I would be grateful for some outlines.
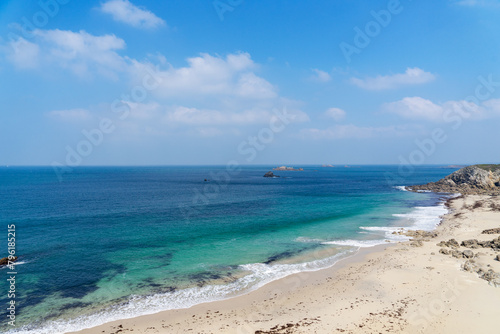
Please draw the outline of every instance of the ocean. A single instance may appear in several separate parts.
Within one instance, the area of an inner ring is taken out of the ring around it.
[[[305,171],[273,171],[280,178],[263,178],[272,166],[169,166],[165,167],[80,167],[65,175],[61,183],[50,167],[0,167],[0,258],[8,255],[8,226],[15,224],[15,251],[19,258],[15,271],[15,298],[8,298],[10,268],[0,268],[0,303],[3,307],[0,331],[10,333],[62,333],[95,326],[105,322],[153,313],[163,310],[189,307],[199,303],[229,298],[255,289],[269,282],[297,272],[319,270],[355,253],[358,249],[407,239],[391,233],[401,228],[434,229],[446,211],[443,194],[406,192],[402,186],[436,181],[455,170],[436,166],[419,166],[410,171],[393,166],[363,166],[337,167],[303,166]],[[15,300],[15,327],[8,323],[10,301]]]

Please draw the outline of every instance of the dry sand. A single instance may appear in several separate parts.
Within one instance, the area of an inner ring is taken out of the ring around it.
[[[78,332],[83,334],[98,333],[314,333],[491,333],[500,331],[498,323],[500,316],[500,287],[495,287],[479,277],[477,273],[464,271],[460,268],[467,259],[439,253],[438,242],[454,238],[459,242],[468,239],[491,240],[500,234],[480,234],[485,229],[500,228],[500,197],[470,195],[465,198],[454,199],[450,203],[452,210],[437,229],[438,236],[422,243],[408,242],[387,246],[380,246],[365,250],[331,268],[315,272],[296,274],[274,282],[248,294],[228,300],[198,305],[188,309],[167,311],[156,314],[118,321]],[[493,259],[498,253],[492,249],[471,249],[475,254],[480,253],[475,259],[482,267],[500,272],[500,262]],[[476,202],[482,203],[481,207],[473,208]],[[459,246],[460,252],[467,249]]]

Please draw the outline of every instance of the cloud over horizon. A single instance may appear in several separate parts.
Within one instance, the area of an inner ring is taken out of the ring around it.
[[[377,127],[365,127],[352,124],[347,125],[337,125],[324,129],[312,128],[302,129],[300,132],[300,137],[307,139],[320,140],[345,139],[365,139],[383,137],[398,137],[416,135],[418,128],[414,126],[404,125]]]
[[[435,75],[429,72],[426,72],[419,68],[415,67],[416,68],[407,68],[405,72],[397,74],[384,76],[370,77],[363,79],[356,78],[354,77],[350,79],[350,82],[357,87],[368,90],[385,90],[394,89],[409,85],[417,85],[427,83],[432,81],[435,79]]]
[[[479,105],[465,100],[455,101],[448,101],[443,103],[437,104],[427,99],[420,97],[407,97],[395,102],[385,103],[382,107],[383,111],[396,114],[404,118],[415,120],[419,120],[435,122],[447,122],[452,115],[456,114],[460,115],[464,118],[469,118],[475,120],[487,119],[500,116],[500,99],[491,99],[483,102]]]

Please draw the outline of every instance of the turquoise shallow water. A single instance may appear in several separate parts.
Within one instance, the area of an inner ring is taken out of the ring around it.
[[[412,174],[399,176],[397,166],[355,166],[351,168],[323,168],[316,166],[306,166],[304,171],[275,171],[281,178],[262,178],[263,174],[272,168],[268,166],[243,167],[240,171],[228,174],[225,166],[200,166],[196,167],[137,167],[77,168],[60,183],[51,168],[0,168],[0,220],[7,236],[7,225],[16,224],[16,252],[20,257],[16,278],[16,328],[11,328],[4,320],[0,325],[0,331],[35,333],[56,333],[88,327],[108,321],[167,309],[187,307],[197,303],[225,298],[254,289],[268,282],[295,272],[327,267],[361,247],[397,240],[391,232],[400,227],[433,228],[445,210],[439,203],[443,196],[430,193],[413,193],[401,191],[397,186],[435,181],[452,171],[434,166],[419,167]],[[6,293],[0,293],[0,301],[4,306],[9,300]],[[7,250],[6,238],[0,238],[0,250]],[[0,289],[8,291],[6,280],[1,280]],[[0,274],[7,277],[7,269],[2,268]]]

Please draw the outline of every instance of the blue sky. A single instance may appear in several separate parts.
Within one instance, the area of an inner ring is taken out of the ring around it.
[[[486,0],[402,1],[242,1],[238,0],[170,1],[107,0],[95,1],[46,0],[42,1],[3,1],[0,5],[0,105],[0,165],[53,165],[58,166],[111,165],[223,164],[233,161],[243,164],[431,164],[499,162],[499,153],[494,144],[500,142],[500,1]]]

